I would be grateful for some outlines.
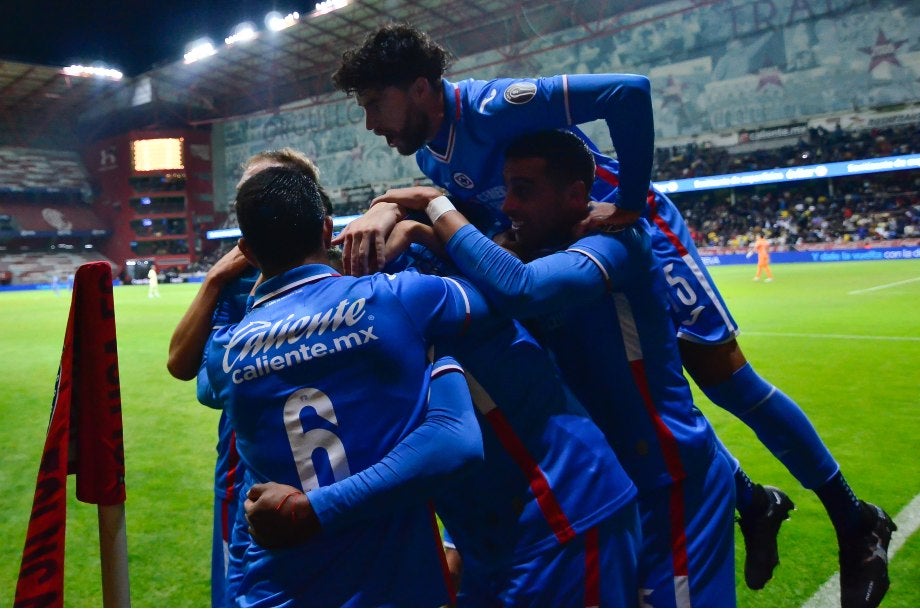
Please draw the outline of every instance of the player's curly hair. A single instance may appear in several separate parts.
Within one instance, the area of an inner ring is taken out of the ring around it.
[[[344,51],[340,66],[332,76],[335,87],[349,95],[390,86],[405,88],[419,77],[425,77],[434,87],[438,84],[451,59],[450,53],[432,40],[427,34],[405,23],[386,24],[375,32],[367,36],[362,46]]]

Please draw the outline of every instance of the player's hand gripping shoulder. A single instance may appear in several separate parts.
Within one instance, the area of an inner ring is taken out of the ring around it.
[[[360,217],[349,223],[338,236],[332,240],[332,245],[343,245],[342,263],[344,274],[359,276],[379,271],[385,265],[385,242],[396,225],[404,216],[404,210],[394,203],[373,204],[371,208]]]
[[[588,215],[573,228],[573,237],[577,239],[590,233],[597,232],[615,232],[625,229],[637,221],[641,215],[641,211],[634,211],[626,210],[614,204],[602,202],[591,202]]]
[[[306,542],[314,535],[320,532],[320,524],[306,494],[292,486],[271,482],[263,484],[255,484],[249,489],[244,506],[246,519],[249,526],[249,532],[255,542],[266,548],[276,548],[296,546]]]

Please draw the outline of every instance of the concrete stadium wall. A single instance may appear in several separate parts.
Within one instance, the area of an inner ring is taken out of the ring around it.
[[[848,114],[920,101],[920,3],[885,0],[729,0],[702,3],[680,0],[625,14],[600,16],[596,23],[544,35],[535,28],[535,38],[515,48],[504,48],[459,59],[448,74],[450,79],[548,75],[567,73],[631,72],[648,75],[653,83],[657,142],[794,123],[809,117],[831,117],[828,123],[844,121]],[[213,133],[215,196],[217,206],[228,205],[243,161],[255,152],[289,145],[316,159],[326,186],[333,190],[369,184],[389,184],[421,177],[412,158],[399,156],[363,126],[363,111],[340,94],[309,100],[279,112],[248,117],[214,126]],[[611,147],[604,123],[594,123],[586,129],[602,148]]]

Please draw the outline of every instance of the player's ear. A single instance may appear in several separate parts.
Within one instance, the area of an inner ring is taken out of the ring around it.
[[[566,186],[563,190],[563,199],[566,207],[572,211],[586,210],[589,199],[589,189],[583,181],[579,180],[575,180]]]
[[[244,237],[240,237],[238,241],[238,246],[241,252],[250,264],[257,268],[261,268],[258,262],[253,254],[252,250],[248,242]]]
[[[429,81],[424,76],[418,76],[412,83],[409,88],[409,92],[412,97],[419,98],[423,97],[431,88]]]

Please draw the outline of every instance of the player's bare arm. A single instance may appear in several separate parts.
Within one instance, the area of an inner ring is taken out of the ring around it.
[[[204,348],[211,330],[211,317],[217,304],[222,289],[230,282],[237,278],[251,266],[237,245],[231,250],[220,259],[207,273],[198,292],[174,331],[170,341],[167,368],[172,376],[181,380],[190,380],[195,378],[199,369]]]
[[[387,265],[397,258],[414,243],[422,245],[439,257],[446,258],[447,255],[442,243],[431,226],[412,220],[405,220],[398,223],[386,241],[385,250],[385,258]]]
[[[464,216],[455,209],[447,197],[438,188],[423,186],[391,189],[373,200],[372,205],[376,206],[383,203],[395,204],[406,210],[424,211],[429,218],[437,236],[442,243],[447,243],[454,234],[465,225],[469,223]]]

